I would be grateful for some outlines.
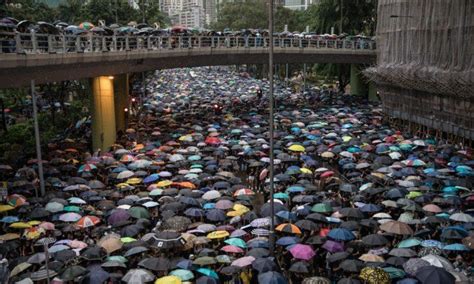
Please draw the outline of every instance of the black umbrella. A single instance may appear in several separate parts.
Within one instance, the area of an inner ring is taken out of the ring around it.
[[[91,246],[93,247],[89,247],[80,255],[84,258],[88,260],[102,260],[107,254],[105,250],[101,247],[97,246]]]
[[[431,266],[425,266],[418,269],[415,275],[417,279],[423,283],[436,284],[454,284],[455,282],[455,277],[450,273],[443,268],[435,267],[437,266],[433,266],[429,265]]]
[[[151,257],[141,260],[138,264],[139,266],[155,271],[166,271],[172,268],[170,262],[167,258],[161,257]]]
[[[216,222],[224,221],[226,218],[225,212],[223,210],[217,209],[210,209],[206,214],[206,218],[211,221]]]
[[[357,208],[353,208],[347,207],[348,208],[343,208],[339,210],[340,215],[341,214],[345,217],[349,217],[361,219],[364,218],[364,214],[358,209]]]
[[[320,227],[317,224],[309,220],[300,220],[296,222],[295,225],[300,228],[308,231],[312,231],[317,229]]]
[[[248,256],[252,256],[256,258],[268,257],[270,254],[269,250],[268,250],[264,248],[254,248],[249,251],[248,251],[246,255]]]
[[[340,279],[337,283],[338,284],[361,284],[361,282],[359,280],[351,278],[344,278]]]
[[[127,257],[138,254],[148,251],[149,249],[145,247],[141,246],[139,246],[131,248],[125,252],[124,256]]]
[[[61,279],[65,281],[72,281],[78,277],[86,274],[87,272],[86,268],[83,267],[78,265],[67,267],[61,275]]]
[[[362,239],[362,242],[367,245],[370,246],[382,246],[388,243],[389,242],[383,235],[377,234],[371,234],[366,236],[365,235]]]
[[[348,259],[341,262],[341,264],[339,266],[341,269],[347,272],[352,272],[357,273],[364,267],[364,263],[361,261],[352,259]]]
[[[54,259],[59,261],[66,262],[70,261],[76,258],[76,253],[72,250],[64,250],[57,252],[52,255]]]
[[[309,266],[307,263],[300,261],[294,263],[290,266],[289,271],[296,273],[308,273],[309,271]]]
[[[152,236],[148,242],[150,245],[155,246],[161,249],[170,249],[180,247],[182,247],[186,242],[181,236],[179,233],[170,231],[162,231],[164,232],[159,232],[154,236]]]
[[[269,271],[274,271],[278,268],[274,261],[270,258],[256,258],[255,261],[252,262],[252,268],[256,270],[260,273],[266,272]]]
[[[327,255],[327,260],[331,263],[339,261],[347,258],[350,254],[348,252],[344,251],[345,252],[337,252],[328,256]]]

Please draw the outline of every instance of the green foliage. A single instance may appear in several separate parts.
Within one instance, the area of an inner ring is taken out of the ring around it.
[[[20,0],[14,1],[16,5],[5,5],[4,11],[5,15],[18,19],[22,20],[24,19],[32,21],[47,21],[51,22],[56,20],[57,12],[55,9],[49,7],[45,4],[34,0]]]
[[[211,24],[212,29],[221,30],[228,28],[232,30],[238,30],[250,28],[253,29],[264,29],[268,28],[266,6],[265,1],[253,0],[249,0],[244,2],[226,2],[223,6],[218,15],[218,19],[216,23]]]
[[[316,5],[307,10],[308,18],[313,15],[310,25],[310,27],[320,33],[329,33],[331,28],[334,27],[337,32],[340,33],[356,34],[363,33],[367,35],[374,35],[375,31],[376,18],[377,0],[322,0],[319,5]],[[342,32],[341,29],[341,6],[342,8]]]

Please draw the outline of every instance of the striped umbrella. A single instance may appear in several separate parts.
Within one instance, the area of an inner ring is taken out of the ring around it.
[[[94,226],[99,223],[100,223],[100,219],[98,217],[92,216],[83,216],[76,224],[77,226],[81,228],[85,228]]]

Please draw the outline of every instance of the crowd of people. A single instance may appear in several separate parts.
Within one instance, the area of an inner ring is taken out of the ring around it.
[[[5,283],[73,283],[262,283],[266,284],[301,283],[370,283],[427,283],[431,284],[472,283],[473,245],[473,154],[471,150],[421,134],[415,136],[392,128],[383,122],[379,107],[348,95],[334,97],[327,91],[316,92],[310,101],[278,81],[275,87],[274,195],[270,196],[268,97],[268,82],[224,67],[201,68],[164,70],[147,79],[145,96],[138,107],[137,116],[109,150],[90,152],[79,140],[68,139],[48,146],[44,163],[47,192],[45,196],[35,196],[38,189],[37,161],[31,160],[22,169],[0,164],[0,174],[8,191],[0,208],[2,228],[0,252],[2,256],[0,276]],[[141,83],[134,86],[138,91],[145,86]]]

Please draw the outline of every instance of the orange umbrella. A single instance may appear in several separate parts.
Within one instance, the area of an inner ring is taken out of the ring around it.
[[[172,184],[183,188],[193,189],[196,189],[196,187],[193,183],[189,182],[176,182],[178,183],[174,183]]]
[[[100,219],[98,217],[94,216],[85,216],[78,220],[78,221],[76,224],[78,227],[83,228],[91,227],[99,223],[100,223]]]
[[[296,234],[300,234],[302,233],[300,229],[295,225],[288,223],[283,223],[276,227],[275,230],[282,232],[284,232]]]

